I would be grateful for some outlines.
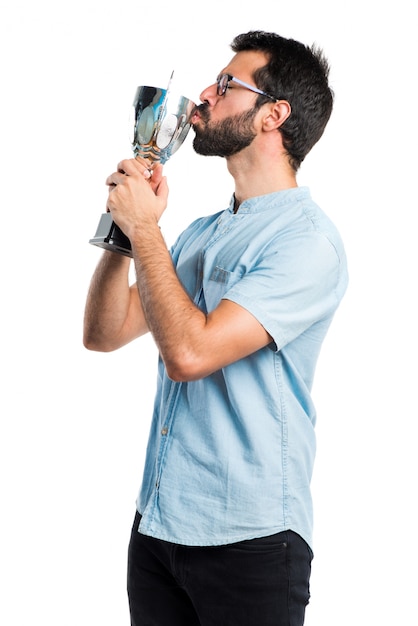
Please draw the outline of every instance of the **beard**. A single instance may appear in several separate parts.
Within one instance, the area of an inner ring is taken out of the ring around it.
[[[232,116],[210,125],[210,118],[205,103],[199,107],[200,118],[204,123],[204,128],[194,127],[195,137],[193,141],[193,147],[196,153],[206,156],[210,156],[229,157],[239,152],[251,144],[256,135],[253,126],[253,121],[258,109],[254,108],[238,115]]]

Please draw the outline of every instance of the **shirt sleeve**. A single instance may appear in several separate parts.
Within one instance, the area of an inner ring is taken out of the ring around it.
[[[254,315],[272,337],[278,350],[299,336],[312,325],[334,313],[345,289],[341,277],[343,273],[341,269],[342,260],[332,242],[323,233],[312,232],[301,234],[287,242],[283,242],[260,257],[256,264],[223,294],[223,298],[236,302]]]

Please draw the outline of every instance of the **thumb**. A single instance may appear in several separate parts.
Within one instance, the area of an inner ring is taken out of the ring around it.
[[[162,177],[156,190],[156,196],[162,200],[166,203],[168,198],[169,190],[167,180],[166,176]]]

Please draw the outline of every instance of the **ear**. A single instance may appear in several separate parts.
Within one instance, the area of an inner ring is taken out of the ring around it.
[[[280,100],[269,105],[268,110],[264,116],[263,121],[263,130],[267,131],[274,130],[280,127],[288,118],[291,114],[291,107],[289,103],[285,100]]]

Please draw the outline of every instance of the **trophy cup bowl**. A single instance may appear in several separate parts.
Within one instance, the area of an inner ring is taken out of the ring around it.
[[[189,99],[170,91],[170,83],[166,89],[149,86],[141,86],[137,88],[131,112],[130,123],[131,143],[134,154],[150,161],[150,171],[156,163],[164,164],[179,148],[184,141],[191,127],[190,119],[196,104]],[[130,241],[113,221],[110,213],[104,213],[101,217],[94,237],[88,242],[99,247],[132,257],[132,251]]]

